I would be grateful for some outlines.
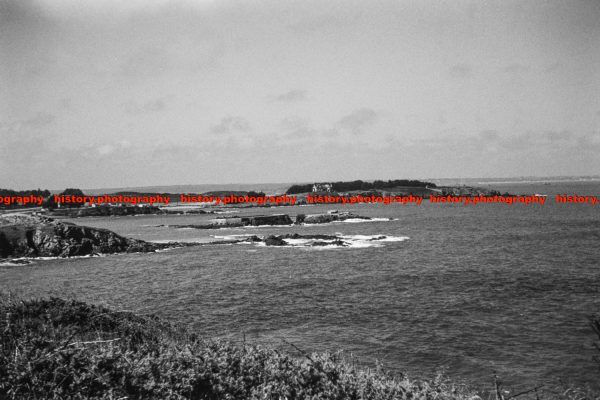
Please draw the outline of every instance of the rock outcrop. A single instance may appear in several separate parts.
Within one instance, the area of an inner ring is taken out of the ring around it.
[[[263,215],[257,216],[241,217],[242,223],[243,225],[248,226],[277,225],[289,225],[293,224],[292,219],[286,214],[276,214],[272,215]]]
[[[0,258],[39,257],[64,257],[131,252],[149,252],[182,245],[178,243],[152,243],[134,239],[126,238],[106,229],[93,228],[60,221],[51,218],[21,214],[12,214],[10,215],[0,216]]]
[[[294,222],[289,215],[285,214],[227,217],[216,218],[211,220],[204,224],[166,225],[159,225],[156,227],[161,227],[168,226],[174,228],[214,229],[250,226],[284,225],[301,224],[320,224],[329,223],[337,221],[344,221],[350,219],[370,220],[373,218],[358,215],[350,212],[344,212],[332,211],[322,214],[312,214],[308,215],[302,214],[297,214]]]
[[[286,214],[276,214],[272,215],[264,215],[235,217],[228,217],[216,218],[205,224],[168,225],[169,227],[178,228],[211,229],[228,228],[236,227],[251,226],[282,225],[292,225],[293,223],[292,219]],[[158,225],[162,227],[166,225]]]
[[[160,208],[156,206],[144,205],[145,206],[121,205],[102,205],[94,207],[62,208],[52,209],[48,210],[49,215],[54,216],[74,218],[87,217],[118,216],[145,215],[151,215],[174,214],[180,215],[185,214],[206,214],[210,212],[198,208],[180,209],[176,209]]]
[[[328,223],[336,221],[342,221],[350,219],[360,219],[369,220],[372,218],[357,215],[350,212],[343,212],[332,211],[322,214],[309,214],[311,215],[298,214],[296,218],[296,223],[298,224],[302,223],[307,224],[317,224]]]
[[[271,235],[271,236],[266,237],[264,240],[265,245],[270,246],[283,246],[287,245],[287,242],[280,236]]]
[[[293,240],[302,240],[305,242],[300,246],[305,247],[334,246],[345,247],[351,244],[340,237],[336,235],[316,234],[311,234],[305,235],[294,233],[295,234],[272,235],[261,237],[254,235],[249,237],[233,240],[214,242],[209,244],[223,244],[246,243],[263,243],[267,246],[288,246],[293,245]],[[292,238],[292,242],[288,241]]]

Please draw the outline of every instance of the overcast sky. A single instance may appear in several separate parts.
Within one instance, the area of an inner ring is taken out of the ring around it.
[[[0,187],[20,188],[107,187],[201,183],[278,182],[362,179],[584,175],[600,174],[600,1],[456,1],[332,1],[88,0],[0,0]]]

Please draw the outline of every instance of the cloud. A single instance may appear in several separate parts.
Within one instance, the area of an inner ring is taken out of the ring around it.
[[[292,117],[287,117],[282,120],[280,124],[284,132],[284,137],[288,139],[299,139],[316,136],[317,130],[311,127],[309,122],[306,118]]]
[[[37,116],[24,120],[0,124],[0,170],[0,180],[15,185],[22,185],[30,182],[43,182],[43,180],[38,180],[40,171],[46,172],[52,170],[56,173],[52,168],[60,154],[54,154],[53,147],[56,137],[44,128],[54,122],[54,116],[47,114],[38,114]],[[36,186],[32,183],[31,186]]]
[[[579,148],[589,151],[597,152],[600,151],[600,132],[598,132],[580,136],[575,139]]]
[[[251,126],[247,120],[241,117],[235,116],[227,116],[222,119],[219,124],[215,125],[211,127],[210,131],[215,134],[231,134],[237,132],[247,132],[251,130]]]
[[[275,96],[274,100],[280,102],[287,103],[291,103],[305,100],[306,98],[306,91],[302,90],[294,89],[276,96]]]
[[[101,144],[94,149],[98,156],[102,157],[103,156],[113,155],[115,153],[121,153],[122,156],[124,156],[130,151],[128,150],[131,146],[131,144],[128,140],[123,140],[116,143],[109,143]]]
[[[555,62],[545,67],[544,70],[545,73],[552,73],[558,70],[563,67],[561,63],[557,62]]]
[[[578,136],[567,130],[559,131],[530,131],[516,135],[505,137],[500,140],[500,143],[503,148],[516,151],[531,150],[559,150],[570,147],[574,148],[579,147],[584,148],[581,145],[581,139],[587,136],[583,135]]]
[[[354,29],[359,22],[362,16],[362,12],[353,12],[349,9],[345,12],[339,12],[336,14],[325,14],[314,16],[304,17],[293,23],[288,25],[288,29],[293,32],[303,34],[312,34],[317,33],[321,34],[326,33],[332,33],[342,29]]]
[[[416,146],[432,150],[461,150],[465,152],[498,151],[506,151],[512,154],[533,151],[541,153],[546,153],[571,149],[585,151],[591,150],[587,145],[596,146],[600,145],[600,135],[577,135],[568,130],[542,131],[530,131],[512,135],[504,135],[495,130],[486,130],[473,135],[467,135],[447,134],[435,137],[416,140],[411,143]]]
[[[103,155],[107,155],[113,153],[115,149],[114,146],[113,146],[109,144],[105,144],[103,145],[102,145],[97,148],[98,154]]]
[[[566,141],[570,141],[573,137],[574,136],[572,132],[565,130],[561,130],[563,131],[548,131],[541,134],[541,136],[544,140],[549,142]]]
[[[55,116],[50,114],[40,113],[36,115],[36,116],[25,121],[23,121],[23,125],[25,125],[34,128],[45,126],[50,124],[55,121]]]
[[[154,113],[159,112],[165,109],[165,102],[161,99],[157,99],[142,103],[137,103],[133,101],[128,102],[124,104],[125,112],[131,115],[150,114]]]
[[[127,77],[150,77],[162,74],[168,69],[170,62],[166,49],[156,47],[139,49],[126,56],[119,67],[118,73]]]
[[[0,123],[0,129],[2,129],[2,132],[7,131],[17,130],[30,128],[34,129],[43,127],[49,125],[54,122],[56,118],[55,115],[44,113],[39,113],[34,116],[24,120],[20,120]]]
[[[355,135],[359,135],[364,133],[365,128],[369,127],[375,123],[378,117],[377,113],[373,110],[369,108],[360,108],[347,115],[343,117],[338,121],[336,125],[343,130]]]
[[[449,71],[450,76],[454,78],[463,79],[471,77],[473,74],[472,67],[466,64],[459,64],[452,66]]]
[[[508,65],[502,70],[506,73],[513,75],[517,75],[529,72],[530,68],[529,66],[518,63]]]
[[[72,99],[70,98],[61,98],[59,102],[60,107],[64,109],[70,109],[72,106]]]
[[[497,131],[495,130],[486,130],[479,133],[479,137],[482,141],[487,142],[491,142],[496,141],[499,139],[499,135]]]

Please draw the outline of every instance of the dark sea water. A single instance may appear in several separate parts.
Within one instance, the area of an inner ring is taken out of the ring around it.
[[[343,351],[369,366],[378,361],[391,370],[429,376],[444,368],[447,375],[480,388],[490,385],[493,370],[509,384],[520,386],[558,378],[577,383],[597,384],[599,373],[592,359],[594,337],[587,318],[600,310],[600,206],[555,204],[551,194],[600,194],[600,182],[495,184],[491,187],[514,193],[549,193],[546,206],[504,205],[437,205],[424,202],[422,206],[336,206],[363,215],[395,218],[391,221],[340,223],[316,226],[249,228],[214,230],[173,229],[154,225],[199,223],[211,216],[147,216],[73,220],[79,224],[108,228],[124,235],[147,240],[176,240],[209,241],[233,235],[284,233],[339,233],[355,239],[356,247],[331,249],[261,247],[249,244],[197,246],[150,254],[133,254],[91,258],[38,261],[30,265],[0,266],[0,288],[28,296],[56,295],[105,304],[117,309],[156,314],[188,325],[207,337],[222,337],[266,344],[295,352],[282,338],[306,351]],[[234,215],[259,213],[313,213],[337,208],[330,206],[243,210]],[[372,242],[364,239],[372,235],[388,235],[398,241]]]

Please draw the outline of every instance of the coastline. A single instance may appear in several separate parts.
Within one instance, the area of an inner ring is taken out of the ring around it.
[[[288,230],[302,233],[309,229],[317,235],[322,235],[324,231],[329,235],[335,235],[335,233],[340,231],[344,232],[344,236],[349,236],[349,234],[364,236],[367,232],[369,237],[361,240],[367,240],[377,238],[382,234],[390,234],[392,229],[397,229],[397,232],[406,232],[408,219],[407,216],[414,215],[419,218],[411,218],[412,222],[408,232],[412,231],[411,240],[402,245],[390,243],[385,243],[386,251],[387,256],[378,257],[371,251],[345,251],[338,253],[339,257],[352,259],[355,256],[361,258],[364,265],[370,265],[376,268],[384,267],[383,273],[379,274],[382,278],[381,289],[376,290],[379,294],[384,293],[386,279],[387,275],[386,270],[388,271],[393,268],[392,263],[381,264],[381,261],[388,257],[394,256],[395,263],[399,273],[398,277],[404,276],[403,280],[406,280],[406,274],[400,270],[407,267],[403,262],[402,254],[421,254],[426,255],[435,250],[435,241],[428,240],[424,245],[418,249],[413,245],[420,241],[419,236],[430,230],[435,230],[440,221],[438,218],[442,218],[446,219],[450,215],[455,217],[460,217],[455,225],[448,225],[449,233],[459,239],[455,234],[458,224],[466,224],[474,215],[479,214],[484,218],[480,221],[489,221],[489,216],[483,214],[489,214],[490,210],[485,211],[480,209],[476,213],[475,208],[471,208],[459,209],[452,211],[430,206],[420,209],[416,207],[407,208],[403,207],[382,207],[377,209],[365,206],[361,206],[352,210],[363,215],[368,215],[372,218],[380,214],[388,216],[386,223],[380,223],[385,221],[375,219],[374,223],[366,224],[356,224],[357,221],[345,221],[343,223],[316,224],[281,226],[275,225],[265,226],[228,227],[219,228],[218,232],[211,232],[209,231],[204,234],[199,232],[199,235],[211,236],[215,233],[219,235],[223,233],[222,229],[232,229],[231,232],[225,232],[225,236],[234,236],[238,233],[243,233],[247,232],[246,236],[253,233],[252,229],[260,228],[260,231],[256,229],[257,234],[263,234],[262,241],[272,235],[277,236],[284,240],[291,239],[294,244],[306,239],[301,237],[295,238],[291,237],[287,238],[282,236],[287,234]],[[49,266],[56,271],[55,276],[58,278],[54,281],[59,285],[62,285],[60,278],[67,280],[71,278],[81,279],[79,273],[67,276],[63,275],[63,267],[78,269],[85,266],[90,272],[96,269],[96,266],[103,266],[97,271],[98,276],[104,275],[111,276],[116,273],[125,276],[143,277],[146,273],[143,268],[140,270],[129,270],[121,274],[117,271],[121,269],[125,265],[118,265],[122,261],[129,263],[138,263],[142,264],[151,263],[155,264],[160,267],[154,271],[152,276],[158,277],[163,275],[165,269],[159,265],[166,262],[179,267],[174,267],[179,274],[179,268],[190,269],[194,269],[205,264],[205,254],[216,255],[227,255],[228,259],[233,260],[232,264],[227,264],[227,271],[223,271],[224,277],[231,273],[237,279],[244,275],[237,273],[242,271],[238,271],[230,270],[231,267],[237,268],[238,263],[247,264],[250,269],[258,268],[259,264],[264,266],[259,269],[261,275],[266,274],[276,274],[281,275],[281,285],[286,286],[286,281],[288,276],[288,272],[277,273],[275,270],[286,266],[285,262],[270,263],[269,260],[281,257],[281,261],[289,257],[299,257],[298,250],[291,250],[295,246],[284,245],[278,238],[273,238],[271,250],[261,248],[261,242],[253,242],[256,246],[234,246],[221,250],[216,247],[207,248],[207,252],[192,249],[174,252],[169,257],[154,254],[129,256],[125,255],[120,257],[98,258],[78,258],[72,261],[64,261],[59,260],[55,261],[39,259],[39,266],[43,268]],[[166,217],[158,216],[149,215],[138,218],[129,217],[123,218],[107,218],[103,217],[89,220],[90,223],[100,228],[107,228],[119,233],[123,236],[140,238],[152,242],[152,237],[160,237],[173,238],[167,242],[181,238],[197,236],[190,227],[190,231],[179,229],[164,229],[152,230],[147,223],[155,220],[160,222],[169,221],[173,222],[177,220],[177,224],[187,225],[188,224],[193,225],[213,217],[209,215],[201,216],[170,216]],[[515,284],[519,285],[519,280],[525,279],[529,286],[525,289],[521,289],[522,296],[533,298],[541,297],[541,288],[548,291],[548,283],[538,282],[539,276],[532,276],[531,281],[528,276],[518,273],[515,276]],[[348,349],[355,350],[347,339],[337,341],[335,337],[328,337],[328,346],[324,346],[314,349],[316,351],[325,351],[336,348],[338,342],[340,347]],[[510,210],[504,209],[502,210],[498,209],[504,217],[500,219],[510,222],[510,218],[520,215],[531,215],[525,208]],[[397,371],[402,371],[406,370],[413,371],[418,371],[419,376],[429,376],[430,371],[421,371],[419,366],[415,361],[409,367],[403,366],[398,368]],[[429,276],[429,279],[421,278],[428,280],[442,279],[437,277],[442,276],[444,264],[437,266],[431,274],[425,274],[424,276]],[[253,306],[244,307],[245,312],[252,313],[253,317],[259,318],[260,303],[253,302]],[[220,281],[213,278],[215,273],[219,273],[217,267],[211,271],[201,275],[210,280],[211,284],[221,285]],[[237,296],[236,292],[239,289],[243,289],[253,290],[252,281],[249,281],[242,287],[235,286],[235,291],[229,291],[227,295]],[[507,371],[500,370],[500,375],[506,377],[505,379],[512,384],[518,382],[518,376],[507,376]],[[315,335],[307,334],[307,339],[299,344],[302,348],[311,349],[310,344],[305,341],[310,340]],[[425,232],[417,222],[427,216],[432,216],[432,219],[427,219],[428,222],[425,227]],[[546,211],[536,207],[535,211],[540,216],[547,212],[554,212],[556,207],[554,205]],[[389,321],[392,325],[397,324],[401,324],[407,316],[397,315],[393,318],[398,322]],[[303,271],[312,271],[306,267],[306,263],[294,262],[293,265]],[[193,287],[189,295],[191,296],[185,300],[185,304],[193,304],[195,293]],[[535,379],[529,379],[532,377],[528,377],[523,380],[523,386],[528,386],[536,383]],[[289,209],[289,215],[292,217],[297,213],[304,211],[309,211],[309,209],[298,209]],[[458,379],[462,376],[466,377],[470,376],[468,372],[454,373],[452,379]],[[323,206],[315,208],[313,212],[327,213],[327,208],[324,204]],[[379,347],[388,345],[378,341],[384,339],[378,339],[372,347],[377,351]],[[468,229],[465,225],[464,232],[469,232],[470,229],[476,228],[483,225],[479,222],[474,224]],[[501,272],[501,264],[496,265],[488,265],[485,268],[493,267],[495,271]],[[484,378],[478,376],[476,380],[472,380],[470,383],[477,382],[483,382],[490,383]],[[173,303],[167,310],[167,314],[179,308]],[[505,232],[509,235],[515,228],[507,224]],[[314,285],[314,282],[309,283],[299,279],[297,285]],[[451,286],[443,286],[442,288],[438,287],[438,290],[442,290],[442,295],[444,290],[449,290],[451,295]],[[330,257],[326,255],[322,257],[319,255],[317,259],[332,260],[336,257]],[[342,268],[338,265],[339,274],[346,274],[348,269]],[[525,230],[520,239],[520,241],[531,236]],[[423,272],[419,270],[411,273],[411,275],[418,276],[423,276]],[[231,301],[223,307],[236,307],[235,301]],[[346,286],[344,290],[355,291],[357,286]],[[494,303],[486,303],[487,298],[482,298],[483,305],[487,307]],[[82,223],[87,223],[79,219],[69,221],[77,224]],[[104,301],[101,296],[97,298],[88,300],[93,302],[98,301]],[[326,246],[315,247],[315,250],[333,248]],[[326,309],[330,309],[335,304],[328,301]],[[368,296],[369,291],[361,290],[362,295]],[[241,215],[248,214],[254,214],[252,210],[248,210]],[[499,316],[508,315],[502,311],[497,311]],[[445,248],[450,249],[454,247],[449,242]],[[484,228],[481,235],[490,235]],[[277,213],[278,209],[273,209],[267,213]],[[397,214],[393,221],[390,221],[392,214]],[[194,285],[202,285],[201,281],[195,281]],[[99,289],[93,289],[89,293],[97,293]],[[462,274],[466,279],[469,278],[469,273]],[[78,295],[86,293],[79,288]],[[234,319],[240,316],[234,313],[231,317]],[[361,340],[370,340],[370,337],[361,337]],[[399,363],[395,358],[396,365],[402,365],[402,359]],[[5,271],[20,269],[9,267]],[[315,276],[316,269],[308,274]],[[584,217],[589,212],[581,210]],[[383,357],[381,352],[373,357]],[[263,296],[258,296],[257,301],[264,298],[265,293]],[[222,313],[227,309],[223,308],[221,311],[217,311],[217,313]],[[106,280],[103,283],[110,285],[110,281]],[[423,259],[417,264],[423,266]],[[178,263],[182,256],[185,261]],[[112,303],[114,306],[119,307],[119,303]],[[434,259],[438,260],[444,260],[438,256]],[[583,288],[576,293],[584,293]],[[402,296],[402,291],[398,291],[398,296]],[[460,309],[460,304],[457,304],[455,309]],[[236,261],[238,256],[236,254],[240,255],[240,261]],[[312,259],[316,258],[311,255],[307,259]],[[41,291],[44,295],[48,295],[48,292]],[[478,261],[474,260],[475,265],[479,265]],[[34,270],[31,268],[24,268],[24,270]],[[579,325],[568,325],[574,326],[577,330]],[[586,320],[581,320],[581,315],[580,319],[584,325]],[[264,332],[268,335],[268,327]],[[407,335],[407,337],[412,337],[413,333]],[[475,246],[481,240],[477,239]],[[401,249],[411,249],[407,252]],[[351,263],[357,265],[357,269],[360,263]],[[366,283],[368,288],[372,283]],[[310,295],[311,288],[306,293]],[[155,308],[157,303],[151,303]],[[161,310],[161,314],[164,316],[165,312]],[[297,326],[302,326],[300,320]],[[365,352],[359,356],[365,357]],[[46,274],[41,271],[40,276]],[[76,284],[74,285],[83,287],[83,285]],[[319,325],[318,318],[315,324]],[[437,302],[432,300],[433,304],[437,304]],[[375,245],[377,242],[368,243]],[[250,254],[255,254],[251,259]],[[588,363],[584,364],[588,369]],[[8,273],[7,275],[13,275],[13,273]],[[485,361],[483,354],[481,358]],[[418,313],[421,316],[426,314]],[[528,226],[523,223],[523,227]],[[168,274],[173,273],[169,270]],[[302,292],[292,292],[295,293],[304,293]],[[323,267],[327,262],[325,260]],[[405,321],[411,321],[410,318]],[[367,352],[367,358],[370,358]],[[242,244],[246,241],[242,240]],[[444,279],[448,279],[447,275]],[[356,285],[355,281],[352,285]],[[517,297],[521,297],[520,293]],[[370,301],[374,301],[368,297]],[[345,314],[350,316],[353,314]],[[282,322],[283,326],[286,323]],[[343,246],[336,246],[341,248]],[[226,234],[231,233],[231,235]]]

